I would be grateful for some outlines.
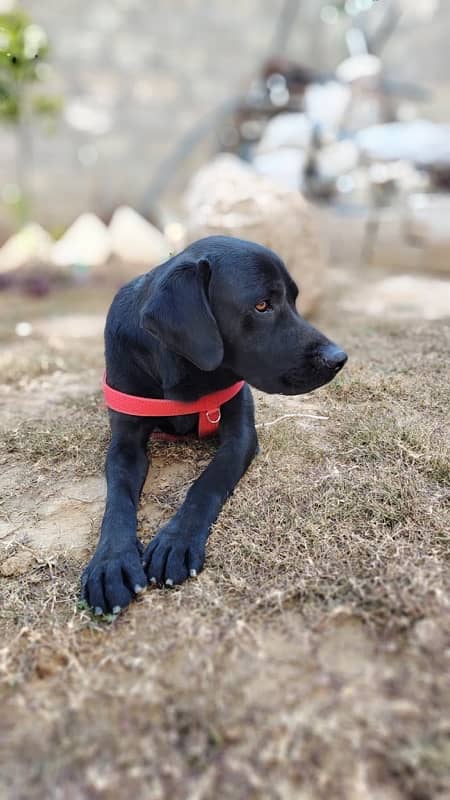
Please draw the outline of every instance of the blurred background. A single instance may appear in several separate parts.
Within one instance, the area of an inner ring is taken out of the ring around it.
[[[170,5],[139,0],[19,2],[0,0],[0,288],[9,295],[41,297],[67,286],[119,282],[159,262],[192,239],[215,231],[252,238],[279,250],[306,291],[303,310],[312,314],[333,286],[345,291],[379,275],[376,293],[361,292],[369,311],[380,314],[392,304],[406,314],[411,307],[430,318],[449,313],[448,278],[450,246],[450,67],[447,51],[450,23],[450,5],[440,0],[243,0],[236,5],[220,0],[171,0]]]

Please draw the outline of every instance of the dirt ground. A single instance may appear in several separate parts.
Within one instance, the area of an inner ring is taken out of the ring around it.
[[[201,576],[174,590],[149,589],[123,615],[99,620],[77,605],[79,573],[95,547],[105,494],[102,468],[108,436],[106,416],[100,398],[103,316],[113,290],[73,290],[38,301],[0,296],[0,704],[0,797],[9,799],[202,800],[443,800],[450,796],[450,707],[448,376],[450,329],[447,319],[424,320],[416,306],[369,317],[349,292],[355,276],[330,275],[329,298],[316,322],[351,354],[348,366],[334,383],[300,399],[256,395],[261,453],[225,507],[210,537],[206,567]],[[140,512],[140,535],[145,543],[177,508],[187,488],[211,457],[213,444],[153,444],[151,473],[144,488]],[[370,295],[374,286],[360,276],[355,298]]]

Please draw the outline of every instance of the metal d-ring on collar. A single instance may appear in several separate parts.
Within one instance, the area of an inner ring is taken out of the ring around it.
[[[206,411],[206,416],[209,422],[213,425],[215,425],[219,423],[221,419],[221,413],[220,408],[219,408],[212,411]],[[214,412],[216,413],[216,417],[215,419],[211,418],[211,416]]]

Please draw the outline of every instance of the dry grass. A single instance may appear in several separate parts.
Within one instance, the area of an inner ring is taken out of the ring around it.
[[[448,459],[445,437],[449,403],[444,382],[444,358],[448,358],[449,328],[440,322],[407,329],[395,323],[379,326],[355,319],[350,330],[335,320],[333,332],[353,356],[342,378],[306,400],[258,399],[261,453],[222,512],[210,539],[206,569],[198,579],[172,591],[150,590],[113,624],[99,622],[77,607],[78,575],[87,553],[51,555],[18,543],[5,545],[3,558],[26,553],[26,573],[2,579],[0,599],[2,723],[0,737],[0,796],[11,798],[146,798],[342,800],[444,800],[450,790],[449,570]],[[66,412],[53,421],[26,420],[4,431],[0,440],[0,461],[21,465],[52,478],[100,473],[106,439],[105,417],[95,396],[79,401],[67,400]],[[170,476],[155,488],[147,483],[140,515],[140,534],[145,541],[151,535],[149,507],[158,506],[162,520],[176,508],[188,484],[212,454],[210,444],[155,446],[155,471]],[[309,413],[329,419],[292,418],[264,427],[286,413]],[[183,480],[173,477],[179,466]]]
[[[81,401],[72,400],[66,404],[63,423],[59,415],[44,421],[34,420],[25,420],[17,426],[3,431],[1,438],[1,447],[6,458],[19,456],[31,464],[41,466],[47,473],[51,469],[57,469],[63,461],[62,470],[66,470],[69,462],[75,473],[81,475],[97,474],[104,458],[108,441],[108,422],[101,399],[98,394]]]

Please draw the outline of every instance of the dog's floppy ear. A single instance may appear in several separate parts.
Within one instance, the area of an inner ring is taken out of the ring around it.
[[[167,347],[190,361],[201,370],[211,371],[217,368],[223,360],[224,351],[222,339],[215,319],[212,313],[206,293],[210,275],[210,266],[207,258],[196,261],[185,261],[174,267],[169,274],[163,277],[155,287],[143,310],[142,319],[143,328],[153,335]]]

